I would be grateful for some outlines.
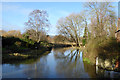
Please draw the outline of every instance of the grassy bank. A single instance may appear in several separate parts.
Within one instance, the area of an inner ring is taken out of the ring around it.
[[[45,49],[43,50],[44,49],[40,50],[30,50],[29,52],[15,53],[4,54],[2,58],[2,63],[11,63],[12,65],[12,63],[16,64],[20,64],[20,63],[24,64],[25,62],[25,64],[34,62],[35,61],[40,57],[43,55],[50,53],[50,51],[46,51]]]

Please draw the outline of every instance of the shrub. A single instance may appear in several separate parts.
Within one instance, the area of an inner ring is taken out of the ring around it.
[[[86,39],[83,39],[82,41],[83,47],[86,43]]]
[[[19,47],[21,46],[21,42],[20,41],[16,41],[15,44],[18,48]]]

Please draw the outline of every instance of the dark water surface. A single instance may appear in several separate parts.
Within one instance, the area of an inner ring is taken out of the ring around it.
[[[28,63],[24,62],[26,63],[10,64],[3,64],[2,67],[2,77],[5,78],[97,78],[101,77],[112,78],[119,78],[120,76],[120,72],[108,71],[103,70],[99,69],[94,65],[89,64],[91,63],[83,62],[83,58],[82,55],[83,55],[82,51],[78,50],[79,49],[67,48],[58,48],[56,49],[52,49],[50,53],[46,55],[44,55],[36,60]]]

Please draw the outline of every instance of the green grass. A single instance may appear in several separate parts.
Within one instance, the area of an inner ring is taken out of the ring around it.
[[[89,65],[91,63],[89,59],[87,58],[83,58],[83,61],[88,63]]]
[[[83,47],[86,43],[86,39],[82,39],[82,41]]]

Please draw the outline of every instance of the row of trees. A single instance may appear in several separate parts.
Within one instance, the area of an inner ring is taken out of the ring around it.
[[[66,17],[60,18],[57,23],[56,27],[57,27],[61,36],[59,37],[63,38],[61,40],[57,40],[60,38],[55,38],[58,42],[59,41],[65,41],[74,42],[79,46],[80,46],[80,42],[83,40],[85,42],[92,38],[99,38],[100,42],[104,41],[102,40],[108,37],[114,37],[114,33],[116,29],[117,22],[117,18],[114,11],[114,6],[111,5],[113,4],[106,2],[88,2],[90,3],[85,3],[84,6],[85,10],[80,12],[81,13],[73,13]],[[46,40],[46,32],[49,27],[50,24],[48,19],[48,15],[47,11],[41,10],[34,10],[29,14],[29,18],[27,22],[25,22],[25,25],[29,27],[28,28],[24,34],[23,36],[26,38],[33,39],[33,40],[38,42],[42,40]],[[16,32],[14,31],[11,32],[13,33],[9,32],[9,35],[14,34],[15,36]],[[17,34],[20,35],[20,33],[21,32],[17,31]],[[83,38],[81,38],[82,36]]]
[[[0,30],[0,35],[4,37],[13,37],[18,38],[22,40],[29,41],[27,40],[37,41],[36,38],[35,33],[37,32],[33,29],[30,29],[26,30],[23,34],[18,30],[12,30],[8,31]],[[42,32],[38,31],[38,35],[40,39],[40,41],[46,41],[50,43],[62,43],[66,42],[65,43],[69,41],[63,36],[61,35],[52,36],[48,35],[47,36],[45,32]]]
[[[0,30],[0,35],[6,37],[11,37],[11,36],[15,37],[22,38],[21,32],[18,30],[12,30],[8,31]]]
[[[109,37],[114,37],[115,29],[116,31],[117,22],[117,18],[114,11],[114,6],[112,6],[112,4],[108,2],[98,2],[100,3],[96,2],[88,2],[90,3],[85,3],[84,6],[85,10],[80,12],[81,13],[73,13],[68,16],[64,18],[61,18],[58,20],[57,27],[59,30],[60,34],[64,36],[69,40],[73,41],[74,42],[78,45],[81,45],[79,44],[81,40],[80,37],[83,36],[84,38],[84,40],[89,40],[90,38],[94,39],[92,38],[98,38],[101,43],[104,39],[105,39]]]
[[[90,22],[92,22],[90,24],[91,32],[93,35],[93,37],[99,37],[100,38],[104,36],[104,37],[108,35],[109,36],[113,37],[116,29],[117,22],[117,18],[114,11],[114,6],[112,6],[112,4],[107,2],[105,3],[100,3],[94,2],[96,3],[88,3],[86,6],[87,10],[88,8],[88,13],[93,15],[90,15],[90,20],[91,18]]]

